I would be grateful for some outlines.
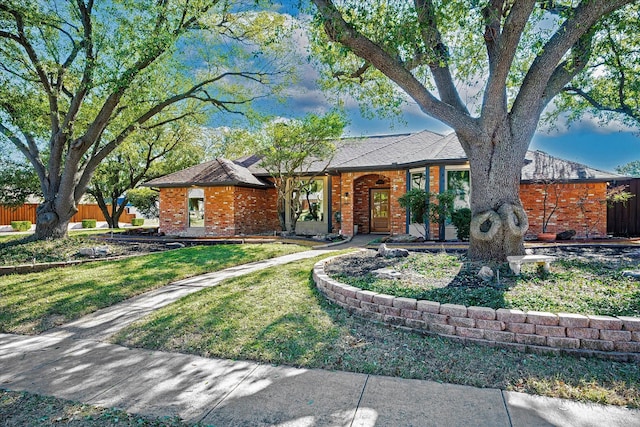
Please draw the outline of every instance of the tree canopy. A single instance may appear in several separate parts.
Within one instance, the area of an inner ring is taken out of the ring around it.
[[[591,58],[585,70],[579,74],[563,90],[550,117],[552,121],[560,114],[566,113],[570,121],[578,120],[588,113],[599,118],[603,124],[615,120],[631,128],[640,129],[640,4],[631,4],[608,15],[596,25],[591,45]]]
[[[316,7],[313,50],[325,65],[325,86],[354,96],[370,108],[383,114],[397,113],[409,97],[422,111],[453,128],[469,160],[472,189],[470,200],[472,215],[469,255],[471,259],[503,261],[507,255],[524,254],[523,237],[529,225],[519,195],[521,169],[526,152],[544,109],[586,66],[591,56],[594,37],[600,35],[599,23],[612,12],[637,1],[629,0],[540,1],[532,0],[466,0],[444,1],[423,0],[403,1],[312,0]]]
[[[58,237],[66,234],[66,226],[98,165],[132,134],[149,130],[200,112],[247,113],[254,100],[273,94],[288,74],[283,52],[277,42],[288,26],[283,16],[248,7],[257,3],[228,0],[116,0],[107,2],[48,0],[7,0],[0,3],[0,134],[16,146],[32,165],[38,176],[44,201],[39,207],[36,232],[36,238]]]
[[[626,164],[616,167],[616,171],[621,174],[640,178],[640,160],[636,160]]]

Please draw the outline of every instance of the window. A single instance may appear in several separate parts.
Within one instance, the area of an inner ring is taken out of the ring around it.
[[[456,194],[454,201],[454,209],[467,208],[470,206],[470,179],[469,170],[446,170],[446,176],[447,180],[446,189],[452,191]]]
[[[322,179],[312,179],[314,180],[302,181],[301,180],[298,195],[298,209],[300,213],[299,217],[299,221],[324,221],[324,185]]]
[[[189,227],[191,228],[200,227],[204,227],[204,189],[190,189],[188,195]]]
[[[410,189],[420,189],[424,190],[425,188],[426,183],[425,174],[424,172],[412,172],[411,175]]]

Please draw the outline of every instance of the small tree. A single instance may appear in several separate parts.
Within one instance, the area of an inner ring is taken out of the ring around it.
[[[311,114],[306,116],[301,120],[292,120],[285,122],[272,122],[268,124],[259,132],[253,135],[243,134],[244,141],[249,144],[257,144],[258,153],[261,157],[260,165],[270,174],[277,190],[277,212],[282,231],[294,232],[296,224],[300,214],[299,201],[299,195],[304,193],[305,187],[317,177],[323,174],[332,159],[335,152],[335,146],[332,140],[340,136],[346,123],[345,119],[342,114],[334,111],[321,116]]]
[[[91,180],[87,193],[95,198],[110,228],[118,228],[119,219],[129,202],[128,191],[135,188],[142,182],[192,166],[202,161],[203,151],[199,144],[198,132],[184,120],[157,127],[153,127],[145,132],[135,133],[99,165]]]
[[[468,240],[470,236],[470,226],[472,215],[471,210],[468,208],[455,209],[451,217],[452,222],[456,228],[457,234],[457,238],[460,240]]]
[[[542,206],[543,210],[542,233],[547,233],[547,229],[550,221],[558,207],[559,199],[559,195],[557,183],[551,180],[542,180],[543,190],[543,197]],[[553,198],[553,201],[550,201],[550,198]]]
[[[447,219],[453,215],[455,193],[448,191],[441,193],[431,193],[421,189],[416,188],[409,191],[398,199],[400,206],[410,211],[413,222],[424,225],[424,238],[428,239],[430,234],[428,223],[435,223],[441,225],[441,230]],[[439,240],[444,240],[444,234],[440,232]]]

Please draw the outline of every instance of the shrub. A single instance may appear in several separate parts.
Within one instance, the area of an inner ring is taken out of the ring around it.
[[[144,223],[144,218],[132,218],[131,221],[132,226],[142,226]]]
[[[82,228],[96,228],[97,220],[95,219],[83,219],[82,222]]]
[[[457,238],[460,240],[468,240],[470,235],[470,224],[472,217],[472,211],[468,208],[462,208],[455,210],[452,214],[451,219],[453,224],[456,228],[457,232]]]
[[[32,225],[31,221],[11,221],[11,226],[14,231],[29,231]]]

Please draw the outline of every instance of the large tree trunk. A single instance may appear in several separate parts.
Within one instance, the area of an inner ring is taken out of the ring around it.
[[[519,197],[521,171],[528,144],[526,140],[519,141],[507,131],[495,134],[484,141],[475,141],[467,143],[472,187],[470,202],[472,213],[469,253],[470,260],[479,261],[505,261],[508,255],[524,255],[523,237],[528,228],[528,220]]]
[[[51,201],[46,201],[38,206],[37,211],[36,228],[34,238],[38,240],[46,240],[62,238],[66,237],[68,233],[68,226],[72,217],[77,211],[75,206],[63,203],[55,203]]]

